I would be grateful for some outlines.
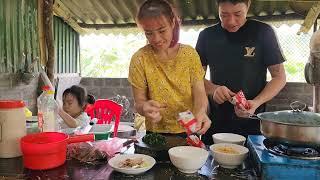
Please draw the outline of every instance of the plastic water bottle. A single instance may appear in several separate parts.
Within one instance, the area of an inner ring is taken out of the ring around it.
[[[41,132],[53,132],[58,130],[57,128],[57,124],[58,125],[56,120],[57,116],[57,105],[54,98],[54,91],[49,89],[43,89],[43,93],[39,96],[37,100],[38,112],[38,126]]]

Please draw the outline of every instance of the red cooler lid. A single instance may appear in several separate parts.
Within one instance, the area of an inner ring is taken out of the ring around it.
[[[19,100],[0,100],[0,109],[7,109],[16,108],[20,108],[25,107],[25,105],[23,101]]]

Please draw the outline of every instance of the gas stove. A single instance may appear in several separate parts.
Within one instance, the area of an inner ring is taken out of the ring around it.
[[[277,153],[277,148],[281,150],[283,147],[282,145],[278,146],[274,149],[269,150],[266,146],[270,146],[274,147],[273,144],[267,141],[264,136],[254,135],[250,135],[248,138],[247,145],[250,151],[250,155],[252,159],[257,172],[261,177],[263,179],[271,179],[275,180],[277,179],[281,180],[292,179],[304,179],[302,180],[320,179],[320,159],[316,153],[310,158],[309,153],[306,158],[302,157],[293,155],[293,157],[290,155],[282,154],[282,151]],[[301,153],[312,151],[308,149]],[[302,151],[299,148],[298,151]]]

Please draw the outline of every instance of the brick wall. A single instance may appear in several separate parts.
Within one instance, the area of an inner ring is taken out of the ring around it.
[[[133,104],[133,100],[131,91],[131,87],[129,83],[126,78],[81,78],[81,85],[87,88],[88,92],[94,95],[98,98],[108,98],[114,96],[118,94],[123,95],[129,98],[131,106]],[[285,110],[290,109],[289,104],[294,101],[297,100],[304,102],[309,106],[312,106],[312,86],[308,84],[304,83],[287,83],[285,87],[274,99],[267,103],[267,110],[270,111],[281,110]]]
[[[30,75],[27,77],[22,78],[18,75],[4,74],[0,74],[0,99],[21,99],[25,101],[29,109],[34,113],[36,112],[36,104],[37,92],[39,80],[39,75],[37,74]],[[133,100],[132,96],[131,87],[126,78],[82,78],[80,84],[86,88],[88,92],[94,95],[97,99],[102,98],[109,98],[114,96],[118,94],[124,96],[128,98],[132,108],[133,106]],[[297,100],[307,103],[308,106],[312,106],[312,86],[305,83],[287,83],[286,87],[272,100],[267,104],[267,110],[270,111],[290,109],[289,104],[294,101]]]
[[[117,95],[124,96],[126,96],[130,103],[130,109],[125,116],[121,118],[121,121],[125,121],[129,122],[133,121],[134,116],[133,113],[133,105],[134,105],[132,92],[131,91],[131,87],[129,83],[126,78],[81,78],[80,85],[86,88],[88,93],[94,95],[96,99],[108,99],[113,97]]]
[[[128,81],[127,78],[86,78],[82,77],[81,80],[80,84],[87,89],[88,93],[92,94],[93,95],[98,99],[109,98],[113,97],[117,95],[126,96],[130,102],[131,107],[133,104],[133,96],[131,90],[131,86]]]
[[[23,76],[16,74],[0,74],[0,99],[9,99],[20,100],[24,100],[24,101],[29,109],[34,113],[36,112],[36,105],[37,93],[39,78],[39,74],[24,74]]]

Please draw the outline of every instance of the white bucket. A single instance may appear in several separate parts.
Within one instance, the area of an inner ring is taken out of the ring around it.
[[[25,105],[24,105],[23,101],[13,100],[0,100],[0,158],[10,158],[17,157],[22,155],[20,148],[20,138],[26,135],[26,118],[24,112]]]

